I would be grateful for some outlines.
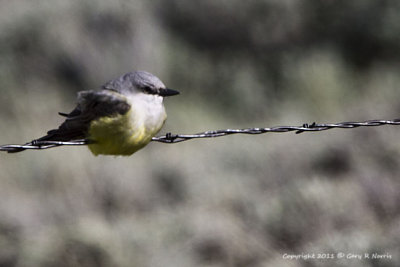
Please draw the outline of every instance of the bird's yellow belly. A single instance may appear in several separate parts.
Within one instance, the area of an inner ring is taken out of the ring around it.
[[[94,143],[89,145],[89,148],[94,155],[104,154],[107,155],[130,155],[142,148],[150,142],[152,137],[159,131],[164,123],[166,117],[162,118],[158,123],[144,126],[146,125],[141,121],[136,121],[132,119],[131,110],[125,114],[112,117],[107,117],[96,119],[90,123],[89,132],[89,139],[94,141]]]

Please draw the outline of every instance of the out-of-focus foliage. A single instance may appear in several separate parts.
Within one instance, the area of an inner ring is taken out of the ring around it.
[[[94,156],[85,148],[73,147],[0,155],[0,266],[379,266],[398,266],[400,246],[399,128],[395,127],[378,127],[372,129],[336,130],[312,134],[268,134],[260,136],[234,136],[169,145],[153,143],[129,158]],[[181,95],[165,100],[169,118],[162,132],[191,133],[214,129],[301,124],[307,122],[329,122],[400,117],[400,51],[400,3],[394,0],[319,1],[315,0],[213,1],[160,0],[156,1],[60,1],[0,0],[0,143],[22,143],[39,137],[62,121],[57,111],[69,112],[74,106],[77,91],[96,88],[108,80],[131,70],[146,70],[160,77],[167,86],[181,91]],[[390,253],[393,259],[371,260],[284,260],[282,254],[333,253]]]

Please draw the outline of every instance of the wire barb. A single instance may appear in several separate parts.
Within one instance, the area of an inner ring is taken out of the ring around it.
[[[249,134],[251,135],[267,133],[277,133],[294,132],[298,134],[306,132],[312,132],[323,131],[336,128],[343,129],[350,129],[360,127],[391,125],[400,125],[400,119],[394,119],[392,120],[371,120],[360,122],[347,122],[335,123],[319,124],[315,122],[310,124],[306,123],[301,126],[280,126],[268,128],[256,128],[234,129],[217,130],[201,132],[196,134],[187,134],[189,135],[167,133],[166,135],[152,138],[152,141],[166,143],[170,144],[177,143],[193,139],[206,138],[211,138],[225,136],[235,134]],[[0,146],[0,151],[5,151],[10,153],[17,152],[28,149],[46,149],[65,145],[69,146],[86,145],[92,143],[89,139],[81,139],[80,140],[62,141],[41,141],[35,140],[29,143],[22,145],[4,145]]]

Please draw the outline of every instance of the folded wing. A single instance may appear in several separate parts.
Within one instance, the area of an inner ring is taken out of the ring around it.
[[[58,129],[54,129],[47,132],[47,135],[35,140],[38,141],[68,141],[86,138],[90,123],[92,121],[98,118],[106,116],[111,117],[120,114],[125,114],[131,107],[127,101],[126,97],[114,91],[108,90],[95,91],[92,90],[88,91],[83,91],[78,93],[78,103],[76,108],[68,114],[62,113],[60,115],[65,116],[66,120],[60,125]]]

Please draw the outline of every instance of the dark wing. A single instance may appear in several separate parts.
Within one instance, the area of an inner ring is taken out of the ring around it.
[[[100,117],[108,116],[109,117],[115,116],[119,114],[125,114],[130,109],[130,105],[127,101],[126,97],[116,92],[108,90],[103,90],[99,91],[83,91],[78,93],[78,105],[73,111],[68,114],[62,113],[60,115],[65,116],[66,120],[56,129],[48,131],[47,135],[40,138],[34,141],[68,141],[80,139],[84,139],[86,137],[91,121]]]

